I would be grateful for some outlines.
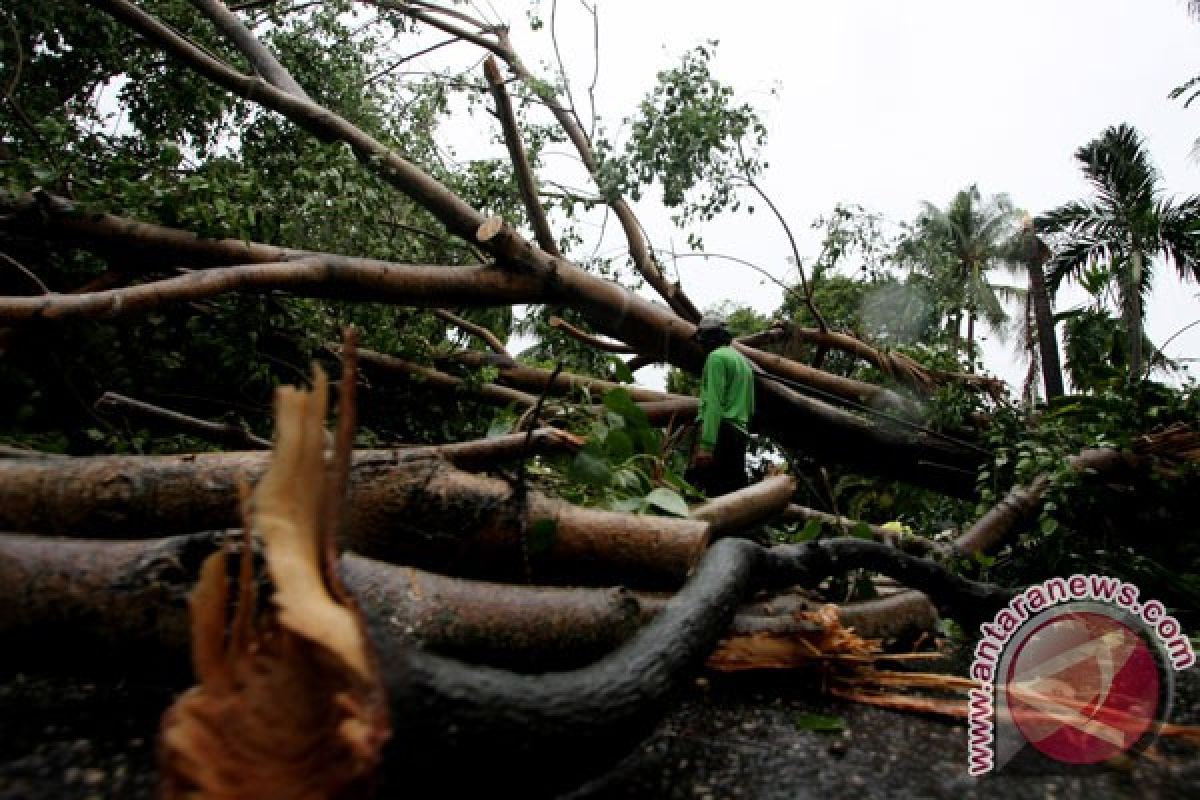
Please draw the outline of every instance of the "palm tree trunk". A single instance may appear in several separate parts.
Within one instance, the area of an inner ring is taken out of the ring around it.
[[[1032,296],[1037,338],[1040,351],[1042,373],[1047,401],[1064,395],[1063,378],[1049,294],[1046,284],[1043,266],[1049,254],[1049,250],[1040,240],[1035,238],[1033,247],[1037,250],[1028,261],[1029,288]]]
[[[968,363],[968,372],[975,372],[975,314],[974,309],[968,309],[967,316],[967,336],[966,351]]]
[[[1129,374],[1128,379],[1130,383],[1139,381],[1144,371],[1143,364],[1144,359],[1143,344],[1144,337],[1142,319],[1141,285],[1144,263],[1142,250],[1135,246],[1131,254],[1131,272],[1125,294],[1126,318],[1126,326],[1129,339]]]

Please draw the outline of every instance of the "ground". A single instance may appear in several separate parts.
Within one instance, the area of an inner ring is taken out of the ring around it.
[[[981,781],[966,776],[964,727],[927,717],[894,713],[824,698],[815,686],[792,675],[757,675],[702,680],[634,753],[609,773],[568,795],[562,800],[607,800],[611,798],[822,798],[1088,798],[1200,798],[1200,752],[1166,742],[1154,750],[1152,759],[1080,771],[1030,764]],[[44,798],[150,798],[154,796],[154,738],[159,716],[172,697],[171,688],[111,681],[87,682],[9,673],[0,677],[0,800],[40,800]],[[1175,722],[1200,723],[1200,669],[1182,674],[1177,690]],[[807,712],[835,715],[845,723],[843,732],[819,733],[796,726],[797,716]]]

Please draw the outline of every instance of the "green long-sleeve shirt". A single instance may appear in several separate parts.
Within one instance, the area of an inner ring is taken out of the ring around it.
[[[755,405],[754,375],[748,360],[729,345],[714,349],[707,357],[703,368],[698,419],[701,423],[701,447],[710,451],[715,449],[721,422],[727,420],[744,432],[748,432],[748,426]]]

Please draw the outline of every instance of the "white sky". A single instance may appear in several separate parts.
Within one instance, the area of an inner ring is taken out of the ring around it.
[[[925,199],[943,207],[958,190],[976,182],[985,194],[1003,192],[1033,214],[1088,193],[1072,153],[1109,125],[1128,121],[1142,132],[1169,194],[1200,193],[1200,165],[1189,153],[1200,131],[1200,109],[1184,110],[1167,92],[1200,70],[1200,24],[1188,17],[1183,0],[1016,0],[984,3],[971,0],[793,0],[789,2],[739,2],[598,0],[601,38],[597,110],[612,131],[653,85],[656,71],[675,65],[684,51],[712,37],[721,40],[713,71],[759,109],[769,129],[768,171],[761,181],[802,239],[801,256],[811,260],[820,245],[808,224],[840,202],[858,203],[895,221],[912,219]],[[776,222],[763,209],[710,223],[701,230],[707,250],[735,255],[767,267],[789,282],[787,240]],[[680,261],[685,288],[701,308],[729,299],[768,312],[780,305],[780,291],[749,270],[722,261]],[[1148,334],[1158,344],[1200,316],[1200,285],[1180,283],[1172,268],[1159,265],[1154,293],[1148,305]],[[559,42],[581,104],[592,72],[591,19],[576,0],[560,0],[558,18]],[[549,74],[539,61],[552,56],[548,33],[529,34],[522,3],[493,1],[492,8],[509,17],[517,47],[532,70]],[[661,207],[647,199],[636,207],[656,246],[683,248],[684,235],[673,229]],[[1019,387],[1025,366],[989,336],[984,355],[988,367]],[[1175,358],[1200,356],[1199,326],[1173,341],[1166,353]],[[562,156],[563,181],[586,186]],[[1059,309],[1078,304],[1081,293],[1060,293]],[[549,25],[551,2],[543,0],[542,15]],[[621,246],[609,233],[605,251]],[[476,148],[458,146],[463,156]]]

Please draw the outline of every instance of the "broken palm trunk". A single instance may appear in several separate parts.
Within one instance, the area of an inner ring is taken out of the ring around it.
[[[258,607],[250,547],[243,548],[236,613],[226,634],[228,588],[224,550],[206,559],[190,602],[193,664],[198,685],[179,697],[163,717],[159,753],[162,797],[214,800],[358,798],[371,790],[389,732],[387,702],[365,625],[337,574],[333,541],[344,488],[337,473],[328,474],[324,458],[325,376],[318,371],[313,392],[282,388],[277,394],[277,437],[270,466],[253,495],[247,525],[265,542],[265,560],[272,590],[268,605]]]

